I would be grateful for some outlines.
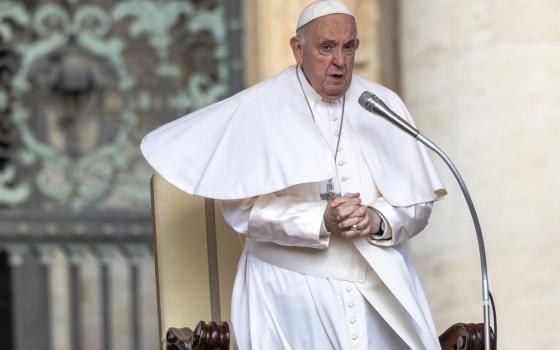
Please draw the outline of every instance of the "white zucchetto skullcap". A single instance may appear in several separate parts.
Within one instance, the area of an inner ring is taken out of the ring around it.
[[[325,16],[331,14],[346,14],[354,17],[350,10],[343,4],[337,1],[333,0],[316,0],[304,8],[299,17],[297,24],[296,31],[303,26],[316,19],[320,17]]]

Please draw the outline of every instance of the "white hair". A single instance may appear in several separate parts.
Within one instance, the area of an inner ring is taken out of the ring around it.
[[[302,47],[304,46],[305,42],[305,33],[307,25],[305,25],[296,30],[296,38]]]

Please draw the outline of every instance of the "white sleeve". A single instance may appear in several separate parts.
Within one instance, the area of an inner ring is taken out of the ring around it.
[[[330,235],[326,230],[323,221],[323,217],[327,203],[326,201],[307,201],[294,196],[280,196],[276,194],[269,194],[241,200],[225,200],[220,202],[225,220],[236,231],[258,241],[272,242],[280,245],[316,248],[324,248],[328,247]]]
[[[381,197],[368,205],[372,207],[380,214],[385,223],[386,229],[384,235],[377,237],[372,235],[368,236],[368,241],[373,244],[383,246],[393,246],[411,238],[423,230],[427,223],[433,207],[433,202],[422,203],[405,207],[394,207],[388,203]]]

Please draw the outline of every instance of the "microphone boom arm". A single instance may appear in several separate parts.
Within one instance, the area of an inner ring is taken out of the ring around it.
[[[483,311],[484,321],[484,342],[485,350],[492,350],[490,334],[490,298],[485,247],[481,228],[477,213],[465,183],[458,170],[448,156],[436,145],[430,140],[419,132],[416,128],[394,112],[380,99],[375,95],[366,91],[359,97],[359,104],[370,112],[380,115],[396,126],[410,135],[437,154],[445,163],[452,172],[460,187],[469,209],[474,226],[477,238],[480,258],[482,281]]]
[[[491,350],[490,343],[490,311],[489,288],[485,247],[481,228],[475,208],[465,183],[456,167],[447,155],[436,145],[426,137],[420,133],[416,136],[417,140],[433,151],[442,159],[452,172],[460,187],[470,212],[475,229],[477,238],[480,258],[482,281],[483,305],[484,327],[484,334],[485,350]]]

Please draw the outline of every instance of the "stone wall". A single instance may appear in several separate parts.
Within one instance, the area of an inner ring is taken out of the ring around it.
[[[558,90],[560,79],[560,2],[552,0],[532,2],[499,0],[487,1],[401,0],[401,30],[400,43],[403,96],[421,129],[448,153],[462,172],[479,212],[487,247],[491,288],[497,301],[501,349],[521,349],[560,348],[560,341],[556,335],[560,322],[557,315],[560,310],[560,280],[554,275],[560,266],[559,206],[560,176],[558,133],[560,129],[560,100]],[[436,205],[430,227],[412,244],[439,332],[456,321],[482,321],[479,263],[474,231],[458,187],[445,168],[439,166],[450,193],[446,199]]]

